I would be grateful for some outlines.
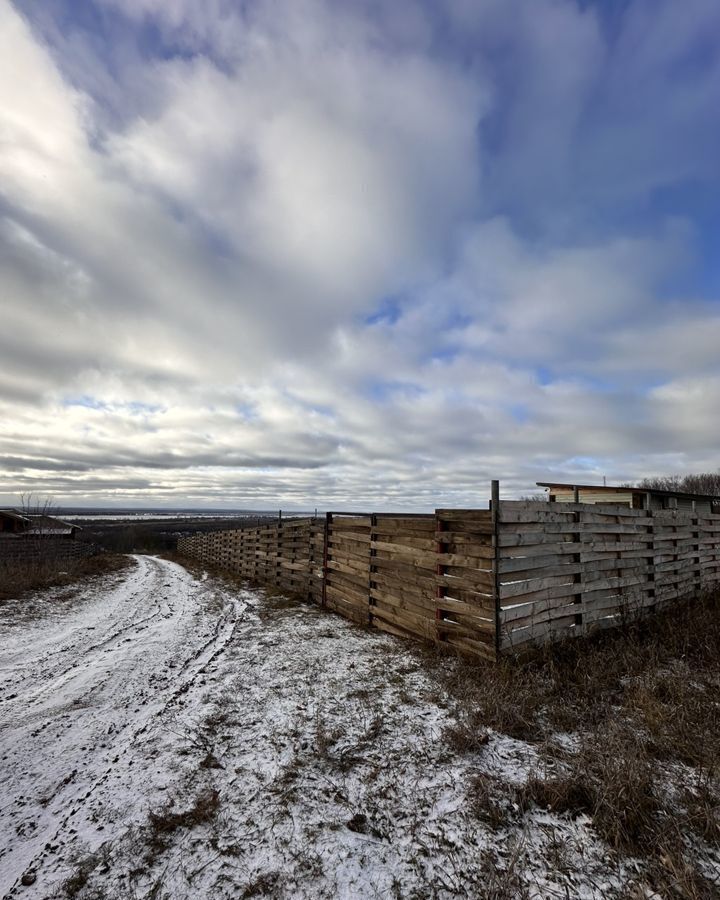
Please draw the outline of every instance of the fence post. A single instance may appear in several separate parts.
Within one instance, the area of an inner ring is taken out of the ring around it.
[[[650,613],[654,612],[656,608],[656,590],[655,586],[656,578],[656,566],[655,525],[654,512],[649,505],[646,511],[649,520],[648,529],[648,534],[652,537],[648,547],[649,553],[647,558],[650,570],[648,574],[648,583],[650,586],[648,590],[648,597],[647,612]]]
[[[436,602],[435,616],[436,624],[435,640],[437,644],[444,639],[440,626],[443,617],[440,600],[446,595],[446,587],[441,584],[440,579],[445,573],[445,565],[439,560],[436,566],[437,583],[435,592]],[[441,555],[445,553],[447,549],[445,545],[440,539],[440,535],[445,529],[445,525],[440,518],[437,508],[435,511],[436,547],[436,552]]]
[[[574,623],[581,635],[587,632],[585,618],[583,614],[584,604],[582,591],[573,595],[573,604],[579,606],[579,610],[574,617]],[[576,509],[572,519],[577,526],[577,531],[573,533],[573,542],[580,544],[582,541],[582,534],[580,528],[583,516],[581,510]],[[581,584],[583,579],[582,567],[582,554],[579,552],[573,555],[573,559],[575,566],[580,568],[581,572],[573,574],[573,580],[574,584]],[[573,501],[576,506],[580,506],[580,490],[576,484],[573,491]]]
[[[500,501],[499,480],[491,480],[491,500],[490,504],[492,528],[492,547],[493,555],[492,562],[493,582],[492,587],[495,618],[495,643],[496,657],[500,657],[501,645],[500,618],[500,574],[499,570],[500,548],[499,540],[500,528]]]
[[[282,572],[281,559],[282,561],[282,522],[281,511],[279,515],[276,532],[276,551],[275,574],[275,586],[280,587]]]
[[[324,531],[323,558],[322,594],[321,597],[321,606],[325,608],[327,604],[326,595],[328,571],[329,537],[332,513],[326,511]]]
[[[695,591],[698,595],[702,590],[702,574],[700,554],[700,531],[699,516],[697,508],[697,503],[693,499],[692,504],[693,539],[693,554]]]
[[[375,585],[373,578],[373,574],[377,567],[372,563],[377,554],[377,550],[372,547],[373,542],[376,540],[377,514],[370,514],[370,534],[369,555],[368,578],[368,625],[372,625],[372,607],[376,605],[372,596],[372,592]]]
[[[578,611],[574,615],[574,623],[579,633],[585,632],[585,624],[583,614],[583,595],[581,589],[579,593],[573,594],[573,605],[579,607]],[[581,585],[583,576],[582,573],[582,556],[580,550],[580,546],[578,546],[578,552],[573,554],[573,564],[575,568],[579,568],[581,571],[573,573],[573,583],[576,585]],[[577,507],[573,513],[573,523],[577,526],[577,530],[572,533],[572,542],[580,545],[582,540],[582,536],[580,528],[580,524],[582,520],[582,513]],[[576,486],[574,489],[574,504],[579,508],[579,491]]]

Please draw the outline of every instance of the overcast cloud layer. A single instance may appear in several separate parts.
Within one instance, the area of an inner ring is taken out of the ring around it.
[[[93,3],[0,0],[0,503],[31,490],[65,504],[408,509],[485,504],[493,476],[509,497],[531,489],[536,480],[609,481],[720,467],[720,5],[714,0],[634,0],[596,3],[571,0],[335,0],[97,0]]]

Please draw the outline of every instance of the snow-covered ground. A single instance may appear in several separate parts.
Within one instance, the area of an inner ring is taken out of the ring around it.
[[[632,863],[619,864],[593,834],[587,820],[527,812],[520,827],[492,829],[472,808],[472,780],[483,773],[521,783],[538,760],[532,746],[491,732],[487,745],[459,752],[443,734],[453,723],[452,703],[415,646],[355,626],[322,611],[190,573],[173,562],[138,555],[131,570],[94,582],[69,604],[50,592],[33,602],[3,608],[0,629],[0,891],[5,897],[168,898],[352,898],[515,897],[601,898],[621,896]]]

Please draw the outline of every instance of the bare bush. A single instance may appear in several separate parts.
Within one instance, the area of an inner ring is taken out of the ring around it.
[[[647,490],[663,490],[706,495],[720,498],[720,471],[712,473],[689,474],[684,476],[676,475],[657,476],[646,478],[639,482],[637,487]]]

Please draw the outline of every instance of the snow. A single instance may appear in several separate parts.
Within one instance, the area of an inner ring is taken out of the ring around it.
[[[217,898],[267,895],[286,898],[475,897],[514,872],[531,897],[618,897],[630,875],[595,837],[589,822],[539,811],[526,815],[522,827],[493,830],[473,812],[468,792],[478,773],[517,784],[537,765],[532,746],[496,733],[478,752],[458,754],[442,736],[454,719],[450,700],[415,646],[353,625],[324,611],[246,590],[154,557],[137,556],[132,570],[95,583],[69,604],[51,593],[5,609],[0,632],[0,754],[3,776],[0,816],[0,890],[6,897]],[[37,876],[32,886],[19,883],[28,871]]]

